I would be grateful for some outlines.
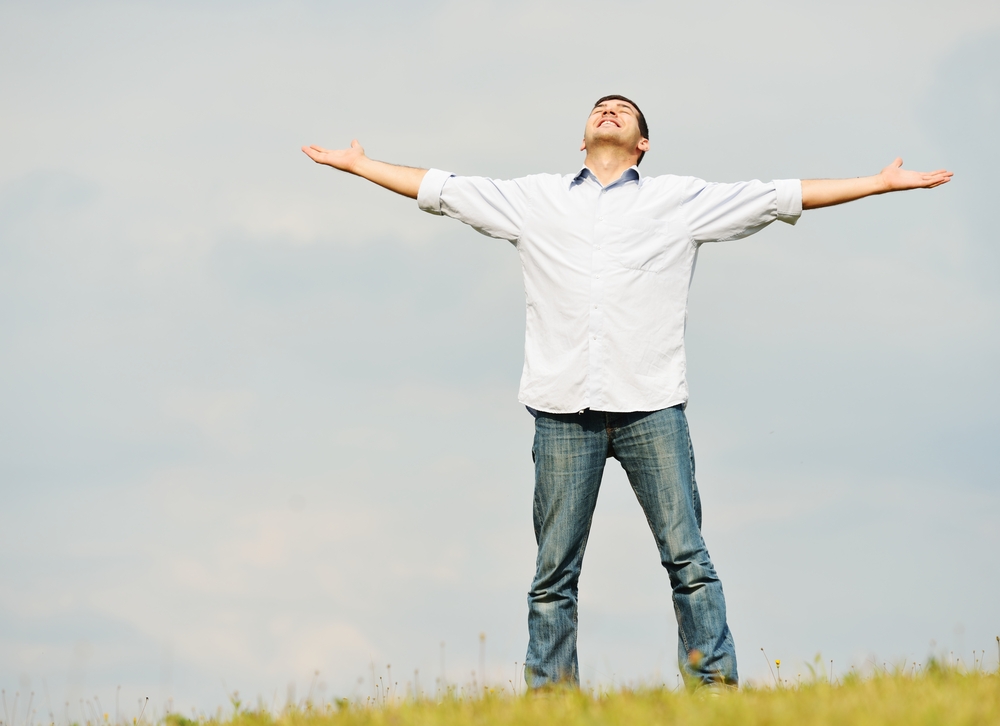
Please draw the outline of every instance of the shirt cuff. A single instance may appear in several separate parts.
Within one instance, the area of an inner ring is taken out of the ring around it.
[[[424,176],[418,190],[417,201],[420,209],[429,213],[442,216],[441,205],[441,192],[446,181],[455,174],[437,169],[429,169]]]
[[[782,221],[794,225],[802,214],[802,192],[801,181],[797,179],[789,180],[774,180],[777,197],[777,218]]]

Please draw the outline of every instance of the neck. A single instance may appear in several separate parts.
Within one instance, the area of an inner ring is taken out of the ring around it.
[[[588,149],[584,163],[604,186],[608,185],[618,179],[627,169],[636,164],[638,156],[634,154],[628,154],[619,147],[599,147],[593,150]]]

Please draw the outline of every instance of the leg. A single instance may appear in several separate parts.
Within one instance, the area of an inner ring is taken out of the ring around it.
[[[560,683],[578,684],[579,680],[577,649],[577,599],[579,574],[608,452],[608,441],[603,415],[588,411],[581,414],[548,414],[539,412],[536,418],[536,431],[532,453],[535,464],[534,527],[538,550],[535,576],[528,596],[529,614],[528,619],[529,641],[526,663],[527,680],[531,688]]]
[[[701,505],[694,474],[694,458],[685,415],[680,406],[655,412],[624,415],[610,424],[612,454],[622,463],[654,536],[664,566],[670,578],[679,635],[679,660],[681,672],[689,682],[737,684],[738,678],[734,643],[727,623],[723,591],[701,534]]]

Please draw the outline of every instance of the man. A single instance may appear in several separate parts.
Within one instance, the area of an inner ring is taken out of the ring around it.
[[[581,149],[587,155],[578,174],[530,176],[506,181],[391,165],[369,159],[355,139],[347,150],[302,147],[314,161],[358,175],[417,201],[423,211],[457,218],[486,235],[512,241],[521,257],[526,297],[525,359],[519,397],[536,419],[532,455],[535,465],[534,524],[538,550],[535,577],[529,593],[527,680],[532,688],[579,681],[576,641],[578,578],[606,458],[615,457],[623,467],[646,516],[671,583],[678,626],[680,669],[690,684],[738,684],[734,643],[727,624],[723,591],[701,535],[701,508],[694,475],[694,459],[684,411],[688,398],[683,337],[689,284],[700,244],[746,237],[778,219],[794,225],[802,210],[838,204],[889,191],[934,187],[951,180],[951,172],[920,173],[904,170],[899,158],[875,176],[852,179],[714,184],[686,176],[641,177],[637,167],[650,147],[648,126],[636,103],[614,94],[597,101],[586,124]]]

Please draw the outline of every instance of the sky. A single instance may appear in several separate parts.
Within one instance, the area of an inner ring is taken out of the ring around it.
[[[1000,6],[993,2],[691,3],[663,2],[149,2],[0,2],[0,680],[12,724],[83,721],[102,711],[130,719],[147,696],[151,714],[228,711],[232,692],[263,706],[373,694],[373,680],[432,693],[444,682],[512,688],[526,647],[526,594],[533,572],[531,418],[517,402],[525,317],[519,261],[510,245],[417,209],[416,203],[307,160],[299,146],[341,147],[357,137],[374,159],[501,178],[578,169],[583,123],[596,97],[621,92],[641,104],[651,128],[643,174],[687,174],[717,180],[867,176],[901,155],[909,169],[955,171],[949,185],[805,213],[797,226],[775,225],[749,239],[703,247],[691,294],[688,325],[689,408],[708,547],[723,581],[743,679],[770,679],[763,650],[792,679],[816,659],[836,672],[943,657],[997,666],[1000,522],[1000,246],[993,216],[1000,158]],[[676,683],[676,632],[666,575],[622,470],[611,460],[604,480],[580,586],[580,660],[586,684]]]

